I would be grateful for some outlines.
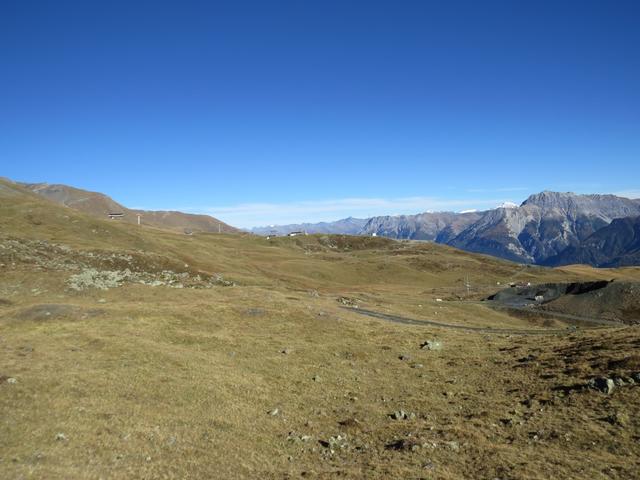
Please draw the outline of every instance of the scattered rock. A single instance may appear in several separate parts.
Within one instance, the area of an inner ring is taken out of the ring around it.
[[[402,354],[404,355],[400,355],[398,358],[403,361],[407,361],[411,360],[411,356]]]
[[[313,381],[315,382],[319,382],[321,381],[321,377],[318,375],[314,375],[312,378]]]
[[[337,450],[344,449],[348,447],[347,436],[342,434],[338,434],[338,435],[330,437],[327,441],[320,441],[321,445],[329,449],[332,454]]]
[[[351,307],[358,308],[358,300],[356,299],[342,296],[337,298],[337,302],[342,304],[343,305]]]
[[[540,402],[536,399],[532,398],[528,398],[523,401],[522,404],[531,409],[535,410],[540,408]]]
[[[460,446],[458,442],[456,441],[447,441],[442,443],[449,449],[453,451],[458,451],[460,450]]]
[[[63,433],[57,433],[55,439],[58,441],[66,441],[67,439],[66,435]]]
[[[280,413],[278,408],[275,408],[271,410],[267,413],[271,416],[276,416]]]
[[[289,432],[287,439],[287,441],[288,441],[292,443],[299,443],[303,442],[304,443],[308,442],[313,438],[309,435],[300,435],[296,434],[293,432]]]
[[[430,461],[429,461],[422,463],[422,468],[426,470],[434,470],[436,467],[434,463]]]
[[[530,355],[518,359],[517,361],[520,363],[528,363],[537,360],[537,357],[534,355],[530,354]]]
[[[226,280],[225,280],[221,274],[215,274],[212,279],[212,283],[214,283],[221,286],[231,287],[236,286],[236,283],[232,281]]]
[[[6,379],[6,383],[9,384],[15,384],[17,383],[17,379],[13,377],[10,377]]]
[[[181,285],[187,288],[211,288],[215,285],[228,286],[236,285],[218,275],[189,272],[178,273],[170,270],[162,269],[166,264],[167,259],[163,256],[141,251],[116,253],[96,251],[78,250],[69,247],[48,242],[22,239],[0,239],[0,264],[6,266],[6,258],[13,269],[18,264],[34,265],[36,268],[57,271],[69,271],[74,272],[67,281],[70,289],[80,291],[91,288],[104,289],[117,287],[126,282],[149,285],[177,287]],[[38,289],[31,289],[34,295],[44,293]],[[176,269],[182,269],[184,264],[180,264]]]
[[[597,390],[606,394],[611,394],[615,387],[614,381],[610,378],[599,377],[592,379],[588,382],[587,387]]]
[[[280,353],[286,355],[290,354],[292,350],[291,349],[287,347],[288,348],[285,348],[281,350],[280,349]]]
[[[440,341],[434,340],[427,340],[420,345],[420,348],[424,350],[441,350],[442,348],[442,344]]]
[[[355,418],[350,418],[343,420],[338,422],[338,423],[341,427],[348,428],[360,428],[362,424],[361,423],[360,421]]]
[[[91,288],[95,288],[105,290],[121,286],[124,282],[132,277],[132,272],[128,269],[121,271],[116,271],[98,270],[94,268],[88,268],[77,274],[71,275],[67,282],[72,290],[81,291]]]
[[[416,415],[413,413],[408,413],[403,410],[399,410],[394,412],[389,415],[389,417],[395,420],[407,420],[415,418]]]
[[[513,419],[509,418],[504,418],[500,419],[500,421],[504,426],[508,426],[510,427],[514,425],[514,423]]]
[[[411,438],[407,438],[405,439],[401,439],[395,440],[385,445],[385,448],[390,450],[407,451],[417,451],[422,448],[422,444],[415,439]]]

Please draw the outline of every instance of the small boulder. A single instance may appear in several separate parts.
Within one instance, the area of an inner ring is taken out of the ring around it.
[[[458,442],[456,441],[446,441],[442,443],[445,446],[449,449],[453,451],[458,451],[460,450],[460,446]]]
[[[358,299],[342,296],[336,299],[339,303],[345,306],[357,308],[358,306]]]
[[[418,440],[411,438],[406,438],[404,439],[395,440],[385,445],[385,448],[389,450],[407,451],[414,452],[420,450],[422,446]]]
[[[413,413],[408,413],[403,410],[398,410],[400,411],[396,411],[389,415],[389,417],[395,420],[406,420],[415,418],[415,414]]]
[[[442,348],[442,344],[440,341],[434,340],[427,340],[420,345],[420,348],[424,350],[441,350]]]
[[[612,393],[615,387],[615,383],[613,379],[609,378],[601,377],[596,378],[592,379],[588,382],[588,387],[599,391],[604,393],[608,395]]]

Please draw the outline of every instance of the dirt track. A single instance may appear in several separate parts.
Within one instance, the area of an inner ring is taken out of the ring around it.
[[[484,327],[476,327],[443,323],[424,319],[418,320],[396,315],[387,314],[361,308],[355,309],[356,308],[342,307],[359,314],[396,323],[412,325],[435,326],[439,327],[479,333],[492,334],[512,334],[532,336],[533,335],[555,335],[568,334],[573,332],[575,328],[569,327],[565,329],[548,329],[544,330],[524,329],[504,329]],[[624,326],[617,323],[594,319],[590,319],[595,323],[599,323],[600,327],[589,327],[589,329],[602,328],[609,326]],[[568,315],[560,315],[564,317],[572,317]],[[584,317],[579,320],[585,321]]]

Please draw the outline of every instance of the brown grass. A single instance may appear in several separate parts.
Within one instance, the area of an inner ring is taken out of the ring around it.
[[[132,229],[74,214],[31,197],[0,203],[2,235],[67,244],[75,251],[122,252],[144,250],[200,272],[221,273],[239,285],[198,290],[128,284],[111,290],[68,291],[65,281],[72,271],[38,268],[26,262],[0,267],[0,475],[4,478],[379,478],[506,478],[529,479],[568,478],[636,478],[639,470],[640,387],[618,387],[611,396],[581,388],[593,375],[630,375],[636,367],[640,328],[634,327],[542,336],[476,334],[433,327],[399,325],[361,316],[336,302],[338,296],[354,297],[362,308],[459,324],[529,329],[546,328],[465,300],[464,276],[471,277],[473,299],[509,281],[556,281],[621,275],[638,279],[637,271],[558,270],[521,266],[436,245],[341,237],[310,236],[271,241],[246,235],[179,235],[152,229]],[[420,344],[431,338],[442,341],[442,351],[421,350]],[[396,421],[389,415],[401,409],[416,416]],[[42,223],[38,226],[24,216],[25,210]]]

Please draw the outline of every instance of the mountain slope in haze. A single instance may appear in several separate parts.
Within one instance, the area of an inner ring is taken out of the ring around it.
[[[274,233],[282,235],[295,231],[305,231],[311,234],[317,233],[330,234],[361,235],[375,235],[398,239],[429,240],[444,243],[454,237],[468,225],[481,217],[481,213],[475,212],[458,213],[450,212],[440,212],[434,213],[428,212],[415,215],[379,216],[363,219],[351,217],[332,222],[307,223],[258,227],[251,229],[252,234],[267,235]]]
[[[158,228],[182,231],[218,232],[223,233],[235,232],[239,230],[213,217],[206,215],[191,214],[175,211],[151,211],[128,209],[108,196],[98,192],[93,192],[65,185],[53,185],[45,183],[21,183],[20,185],[49,200],[102,219],[108,218],[108,213],[124,213],[124,217],[118,221],[137,224],[137,216],[141,215],[142,224]]]
[[[387,216],[374,217],[368,220],[360,233],[366,235],[374,234],[399,239],[429,240],[439,243],[448,243],[467,227],[482,217],[482,213],[476,212],[459,213],[449,212],[428,212],[415,215]]]
[[[640,216],[637,217],[628,217],[614,220],[608,225],[595,232],[578,245],[569,247],[557,255],[549,258],[544,263],[548,265],[555,266],[574,264],[587,264],[600,267],[611,267],[640,265]]]
[[[260,235],[267,235],[275,233],[279,235],[285,235],[291,232],[298,231],[305,231],[310,234],[320,233],[329,234],[360,235],[364,226],[367,222],[367,219],[361,219],[351,217],[332,222],[308,223],[281,225],[258,227],[251,229],[252,233]]]

